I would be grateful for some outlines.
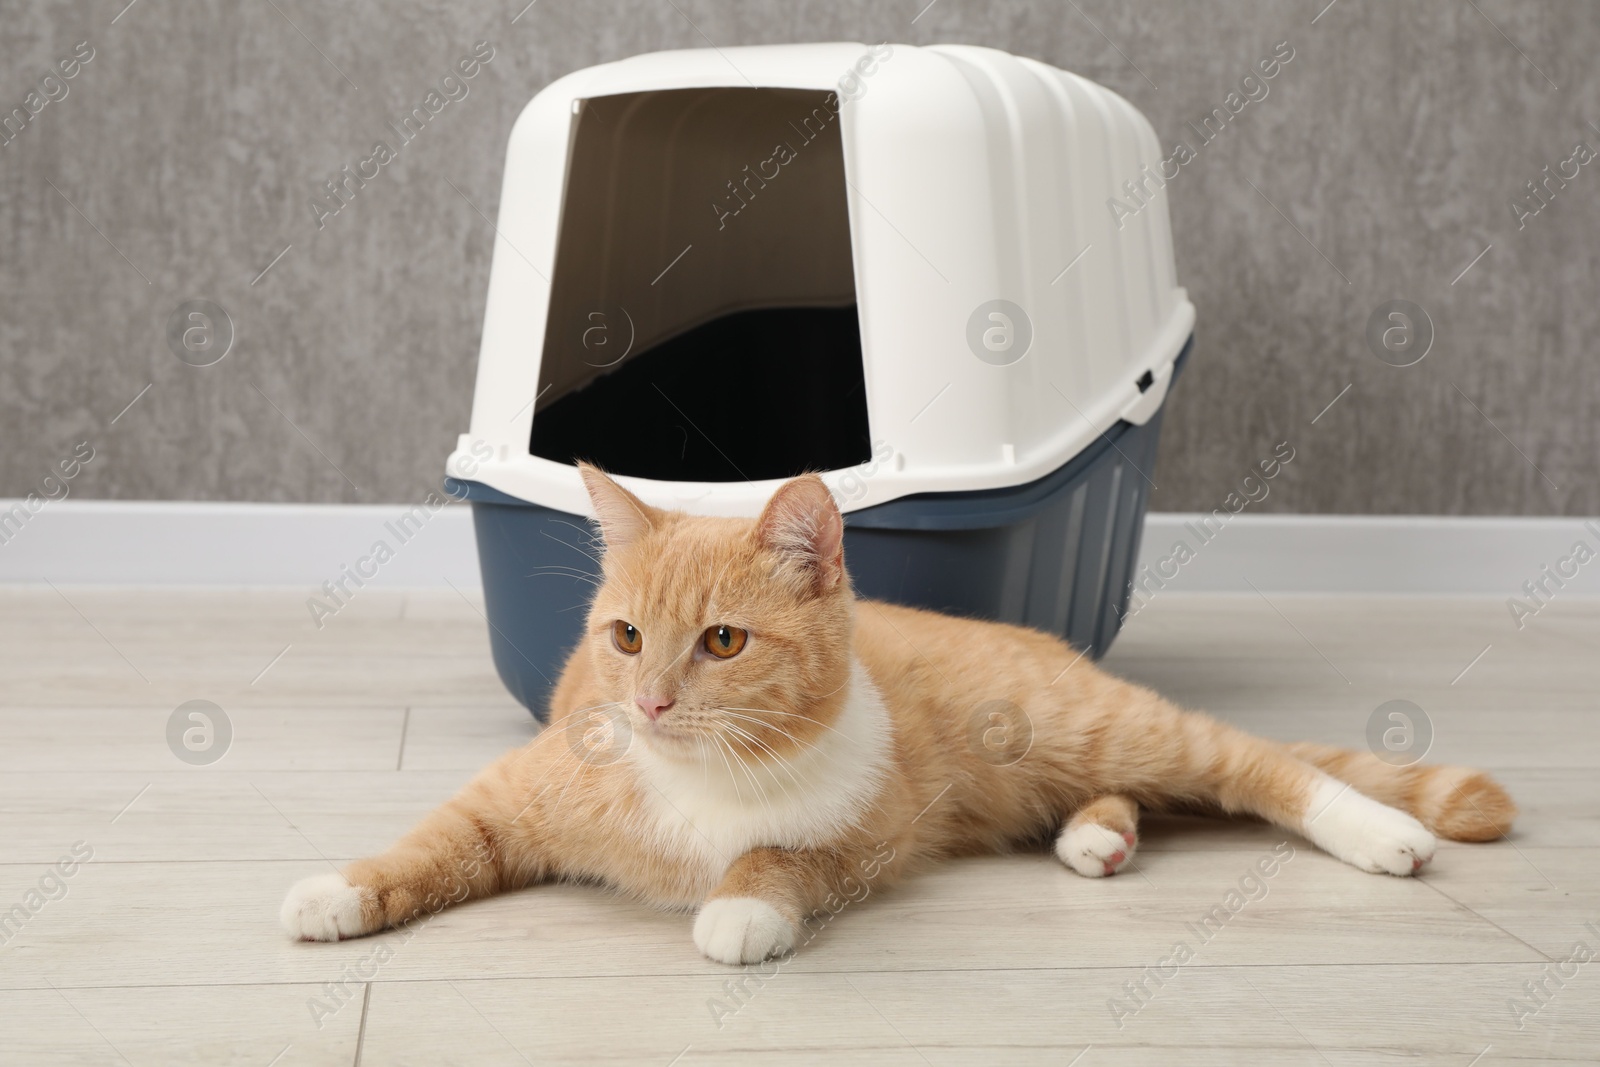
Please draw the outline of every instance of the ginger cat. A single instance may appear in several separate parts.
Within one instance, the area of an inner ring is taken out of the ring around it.
[[[801,923],[832,901],[855,899],[945,855],[998,851],[1055,834],[1055,853],[1072,870],[1093,878],[1114,874],[1134,855],[1139,809],[1190,807],[1255,816],[1299,833],[1343,861],[1370,872],[1409,876],[1433,856],[1436,836],[1486,842],[1507,833],[1516,809],[1505,791],[1480,771],[1446,767],[1392,767],[1369,753],[1259,739],[1102,672],[1063,642],[1042,632],[855,599],[842,557],[843,520],[824,482],[810,474],[782,485],[756,521],[692,516],[649,507],[595,468],[581,468],[605,542],[603,571],[584,633],[551,700],[551,722],[533,742],[500,758],[387,852],[293,886],[281,910],[283,924],[298,939],[333,940],[371,934],[457,902],[558,879],[600,881],[656,905],[697,910],[692,937],[704,955],[727,964],[753,963],[794,948]]]

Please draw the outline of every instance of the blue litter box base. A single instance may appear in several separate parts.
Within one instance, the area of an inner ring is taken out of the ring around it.
[[[858,595],[953,614],[1021,624],[1060,635],[1095,659],[1104,654],[1116,636],[1129,601],[1165,405],[1143,426],[1120,422],[1083,452],[1049,475],[1021,486],[961,493],[921,494],[846,514],[845,561]],[[471,501],[494,663],[509,692],[540,719],[546,718],[548,700],[568,656],[581,635],[598,565],[588,519],[519,500],[480,483],[447,479],[449,492]]]

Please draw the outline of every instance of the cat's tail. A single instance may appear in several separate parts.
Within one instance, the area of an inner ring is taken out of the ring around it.
[[[1402,767],[1392,765],[1369,753],[1310,743],[1293,743],[1285,746],[1294,754],[1373,799],[1408,812],[1438,836],[1457,841],[1491,841],[1508,834],[1518,810],[1506,790],[1484,772],[1470,768],[1418,764]]]

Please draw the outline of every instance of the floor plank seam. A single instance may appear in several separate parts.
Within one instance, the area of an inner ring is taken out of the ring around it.
[[[811,978],[875,976],[894,980],[908,975],[1025,974],[1033,976],[1107,972],[1118,973],[1142,973],[1145,964],[1106,964],[1059,967],[997,966],[924,967],[895,970],[872,968],[857,970],[787,970],[786,974]],[[383,984],[532,982],[619,981],[686,979],[725,980],[743,973],[732,968],[726,971],[708,972],[678,971],[593,974],[518,974],[463,976],[444,973],[428,976],[383,978]],[[1363,961],[1274,963],[1269,962],[1186,964],[1185,973],[1319,969],[1348,969],[1357,970],[1412,968],[1428,969],[1477,967],[1526,968],[1535,960],[1459,960],[1446,962]],[[218,981],[174,983],[77,984],[54,982],[54,988],[65,990],[104,990],[321,987],[319,979]],[[0,992],[41,992],[51,985],[0,985]]]
[[[407,706],[404,713],[395,769],[397,772],[403,770],[404,759],[412,708]]]
[[[352,1067],[360,1067],[367,1027],[368,1014],[373,983],[365,982],[356,1046],[352,1063]]]
[[[1446,900],[1470,913],[1507,936],[1512,938],[1534,952],[1542,959],[1547,962],[1555,962],[1547,953],[1507,930],[1499,924],[1484,916],[1475,909],[1452,897],[1427,878],[1419,878],[1416,880],[1427,886]]]

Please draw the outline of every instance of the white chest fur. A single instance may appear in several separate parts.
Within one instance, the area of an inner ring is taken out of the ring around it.
[[[796,754],[780,762],[769,754],[762,761],[733,743],[743,760],[707,745],[704,762],[671,760],[650,751],[648,745],[635,745],[629,753],[642,782],[641,824],[634,828],[654,848],[692,866],[710,889],[737,857],[754,847],[823,848],[859,822],[878,794],[887,771],[892,727],[882,697],[862,666],[854,662],[846,703],[832,726]]]

